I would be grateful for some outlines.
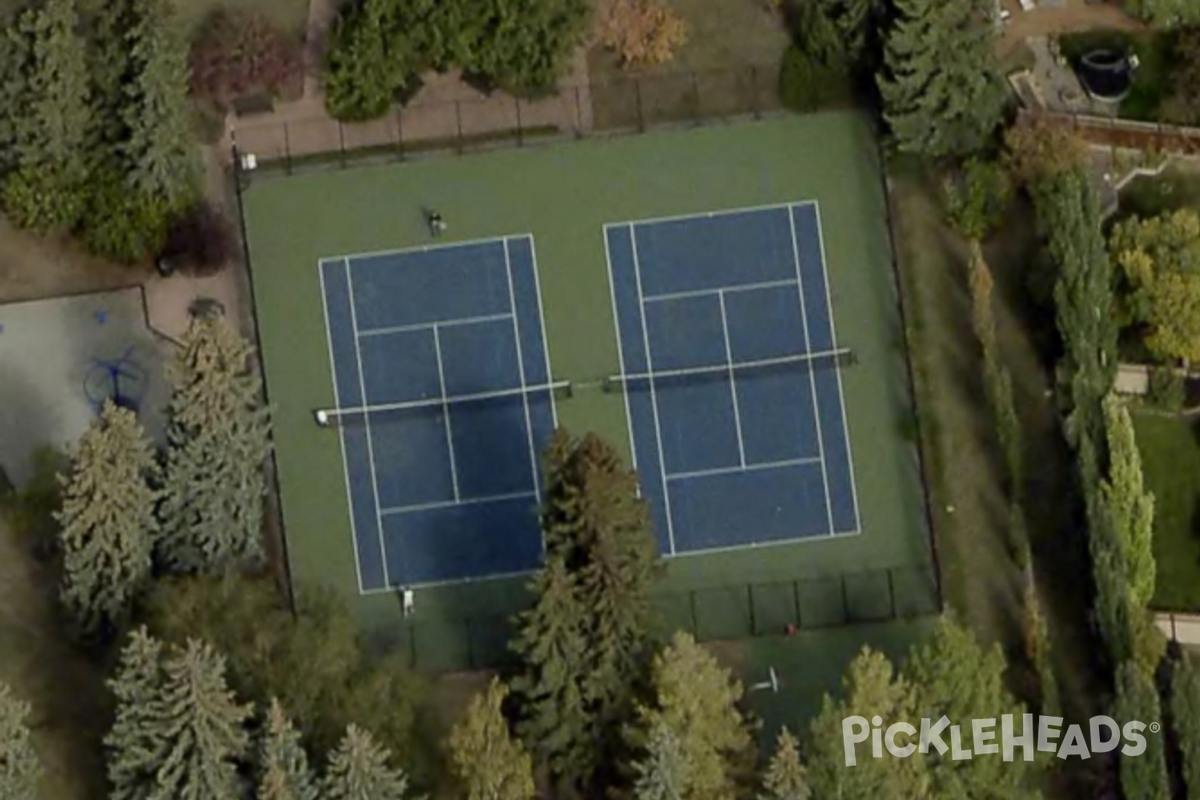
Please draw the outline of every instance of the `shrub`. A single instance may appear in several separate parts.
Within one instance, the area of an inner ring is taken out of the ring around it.
[[[238,98],[259,94],[279,95],[291,81],[298,79],[302,73],[302,61],[298,42],[260,15],[221,9],[212,15],[202,29],[191,49],[190,60],[192,93],[224,110]]]
[[[195,275],[211,275],[216,273],[237,256],[237,239],[231,223],[222,211],[203,201],[174,221],[169,228],[163,253],[164,257],[171,259],[178,268]]]
[[[94,254],[113,261],[130,264],[144,262],[154,257],[161,251],[170,217],[169,210],[161,199],[138,192],[130,187],[119,170],[110,165],[97,170],[89,182],[86,210],[80,224],[79,237],[85,246]]]
[[[1010,178],[1001,165],[972,158],[967,161],[960,173],[946,179],[943,185],[943,198],[948,221],[955,230],[968,240],[982,240],[999,224],[1012,199],[1012,188]]]
[[[483,78],[486,83],[516,95],[533,96],[551,89],[573,49],[582,39],[590,9],[590,0],[488,0],[484,5],[483,19],[487,20],[480,31],[469,61],[461,65],[466,72]]]
[[[1186,387],[1184,377],[1176,370],[1169,367],[1156,367],[1150,370],[1149,383],[1149,398],[1151,403],[1157,407],[1167,411],[1176,412],[1182,409],[1185,403]]]
[[[1028,184],[1057,175],[1073,171],[1083,165],[1087,156],[1084,143],[1068,128],[1045,120],[1022,118],[1005,135],[1006,154],[1005,159],[1008,170],[1019,183]]]
[[[84,206],[84,200],[79,186],[55,170],[37,167],[20,167],[5,177],[2,191],[3,207],[14,224],[21,228],[43,235],[69,230],[79,218]]]
[[[636,67],[667,63],[673,59],[677,50],[688,41],[688,28],[686,22],[672,9],[654,0],[610,0],[604,7],[598,19],[597,36],[601,44],[616,53],[624,67]]]
[[[346,121],[358,121],[376,118],[386,114],[392,105],[395,94],[402,89],[416,72],[416,57],[403,38],[393,30],[390,0],[367,0],[363,5],[353,7],[338,20],[331,38],[324,75],[326,108],[332,117]]]

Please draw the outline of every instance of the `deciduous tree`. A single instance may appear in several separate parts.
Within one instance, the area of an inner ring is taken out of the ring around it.
[[[1084,142],[1067,126],[1038,117],[1022,117],[1005,132],[1005,160],[1007,167],[1019,183],[1029,185],[1065,173],[1073,172],[1083,167],[1086,160],[1086,148]]]
[[[616,54],[624,67],[639,67],[666,63],[672,60],[680,47],[687,43],[688,25],[673,9],[657,0],[608,0],[602,5],[597,24],[597,34],[601,43]]]
[[[896,0],[896,16],[887,34],[883,70],[879,77],[885,117],[899,150],[934,158],[969,155],[981,149],[989,140],[1001,120],[1008,96],[995,60],[993,29],[989,20],[991,0]]]
[[[163,528],[162,554],[170,566],[182,571],[216,570],[232,565],[257,563],[262,557],[261,528],[265,489],[264,460],[268,451],[268,421],[260,393],[260,382],[250,364],[252,348],[223,317],[198,317],[192,322],[167,373],[171,385],[164,497],[159,513]]]
[[[19,699],[6,684],[0,682],[0,800],[35,800],[39,781],[43,770],[31,741],[28,719],[31,711],[30,705]]]
[[[153,451],[134,413],[109,402],[78,442],[70,472],[63,480],[63,505],[56,517],[61,526],[60,538],[63,557],[62,601],[83,631],[93,634],[125,618],[132,602],[150,576],[157,529],[154,507],[159,495],[152,485],[159,474]]]
[[[532,800],[536,794],[532,759],[521,743],[512,738],[502,707],[509,690],[497,679],[493,678],[486,690],[472,699],[463,718],[450,734],[448,744],[450,759],[465,800]]]
[[[278,29],[270,20],[256,13],[219,9],[208,19],[192,46],[190,54],[190,80],[193,93],[221,108],[226,108],[237,99],[257,94],[278,95],[288,83],[301,77],[302,66],[299,42]]]

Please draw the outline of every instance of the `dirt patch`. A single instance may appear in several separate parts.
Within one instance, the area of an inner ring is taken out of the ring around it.
[[[116,288],[140,283],[147,274],[146,269],[121,266],[88,255],[77,245],[64,238],[39,238],[17,229],[6,219],[0,216],[0,302],[33,299]]]

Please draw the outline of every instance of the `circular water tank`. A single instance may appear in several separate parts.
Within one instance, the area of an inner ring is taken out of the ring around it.
[[[1121,102],[1129,93],[1132,82],[1132,66],[1126,53],[1115,50],[1101,49],[1089,52],[1081,58],[1077,69],[1081,82],[1093,98],[1106,102]]]

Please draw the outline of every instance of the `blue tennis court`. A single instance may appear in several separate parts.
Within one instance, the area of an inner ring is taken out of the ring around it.
[[[362,592],[531,571],[539,565],[543,546],[536,513],[541,491],[538,456],[556,426],[556,414],[541,312],[534,243],[529,235],[323,260],[319,264],[337,406],[328,413],[338,422]]]
[[[606,225],[605,234],[631,440],[644,494],[651,504],[662,553],[674,555],[858,533],[859,517],[840,375],[849,351],[838,349],[817,206],[811,202],[770,207]]]

